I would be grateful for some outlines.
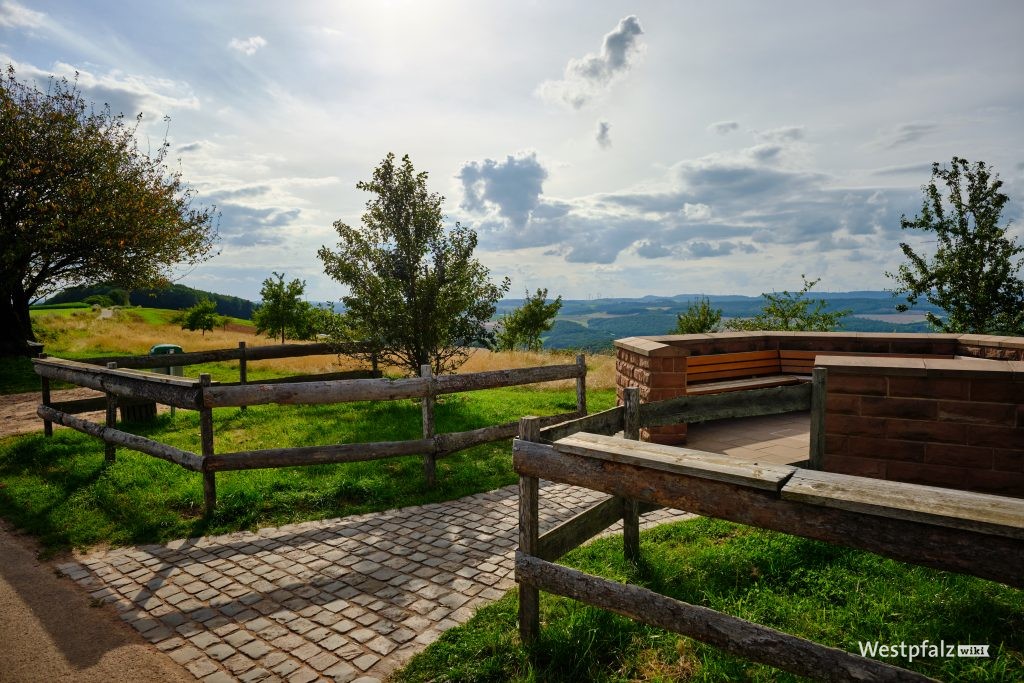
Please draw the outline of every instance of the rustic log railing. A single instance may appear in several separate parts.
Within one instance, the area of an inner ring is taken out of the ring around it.
[[[738,411],[744,393],[700,397],[690,396],[639,406],[635,389],[629,389],[622,407],[544,428],[532,418],[523,418],[514,446],[514,466],[520,477],[520,546],[516,555],[516,576],[520,592],[519,629],[524,643],[535,641],[539,630],[539,590],[565,596],[715,645],[732,654],[818,680],[930,681],[914,672],[832,648],[631,585],[625,585],[554,564],[554,560],[623,518],[626,557],[639,557],[638,512],[667,507],[865,550],[909,563],[963,573],[1024,588],[1024,500],[823,472],[791,466],[752,462],[728,456],[636,441],[640,427],[674,417],[689,422]],[[611,497],[547,533],[539,535],[538,482],[540,478],[609,493]],[[777,412],[785,405],[806,409],[813,400],[811,385],[748,392],[747,415]],[[625,438],[613,436],[621,429]]]
[[[312,376],[246,384],[216,384],[205,373],[196,379],[156,374],[120,366],[137,364],[130,360],[108,361],[107,368],[85,362],[43,357],[33,360],[34,369],[43,381],[42,402],[36,413],[43,419],[47,436],[51,435],[54,422],[100,438],[107,444],[107,459],[113,461],[118,445],[160,458],[203,473],[205,509],[210,515],[216,506],[216,472],[223,471],[365,461],[409,455],[422,455],[427,486],[435,485],[436,460],[470,447],[515,436],[518,421],[459,432],[435,433],[434,406],[438,395],[569,379],[576,379],[576,410],[540,420],[546,426],[586,414],[586,364],[582,354],[571,364],[483,372],[460,375],[433,376],[426,365],[421,377],[408,379],[322,379]],[[267,404],[316,404],[416,398],[422,401],[423,438],[404,441],[335,444],[216,453],[212,409]],[[200,412],[200,454],[188,452],[116,428],[116,405],[142,401],[151,401]],[[48,387],[53,379],[103,391],[107,397],[71,402],[52,403]],[[168,359],[208,363],[215,351],[157,357],[165,364],[150,367],[170,366]],[[78,413],[107,408],[105,426],[74,417]],[[250,359],[257,349],[241,349]]]

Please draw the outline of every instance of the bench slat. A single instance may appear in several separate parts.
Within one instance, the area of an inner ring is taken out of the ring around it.
[[[739,352],[733,353],[715,354],[711,354],[699,356],[691,356],[687,358],[687,365],[688,369],[700,366],[734,362],[762,360],[777,360],[779,351],[774,350],[767,351]]]
[[[724,455],[582,432],[554,441],[553,448],[559,452],[644,467],[689,476],[732,483],[770,491],[779,491],[786,480],[797,470],[791,466],[745,460]]]
[[[719,393],[752,389],[784,386],[809,381],[808,376],[792,375],[774,375],[770,376],[750,378],[688,386],[686,391],[688,395],[695,395]]]
[[[1024,499],[1014,498],[819,471],[799,469],[781,490],[781,498],[886,517],[987,533],[1024,540]]]

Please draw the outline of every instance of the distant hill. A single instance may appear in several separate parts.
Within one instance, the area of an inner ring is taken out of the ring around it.
[[[203,297],[215,301],[218,314],[244,319],[250,319],[256,306],[254,302],[237,297],[194,289],[180,284],[176,284],[162,289],[148,289],[129,291],[129,300],[132,305],[154,308],[177,310],[191,308]],[[74,302],[81,301],[92,295],[108,295],[119,287],[108,284],[68,288],[47,300],[47,304]]]
[[[569,348],[589,350],[610,349],[614,339],[628,336],[669,334],[675,327],[677,314],[684,312],[689,304],[700,299],[702,294],[682,294],[673,296],[646,296],[638,298],[613,298],[582,300],[565,300],[554,327],[543,339],[546,348],[560,349]],[[812,292],[809,298],[826,300],[826,310],[850,310],[852,314],[843,320],[840,330],[855,332],[892,332],[915,333],[932,331],[924,321],[907,322],[894,308],[899,301],[886,291],[855,291],[851,292]],[[711,306],[722,310],[724,318],[751,317],[761,310],[764,300],[761,296],[725,295],[708,295]],[[509,312],[523,303],[523,299],[506,299],[498,303],[496,317]],[[922,304],[913,310],[920,314],[930,310],[939,314],[939,309]]]

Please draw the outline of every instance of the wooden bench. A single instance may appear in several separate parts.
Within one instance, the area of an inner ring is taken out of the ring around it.
[[[810,368],[801,375],[783,371],[778,350],[768,350],[705,355],[701,356],[690,356],[687,360],[686,394],[690,395],[711,394],[788,385],[810,380]]]
[[[934,355],[794,350],[780,349],[691,356],[687,358],[686,383],[685,394],[690,395],[712,394],[789,385],[810,381],[816,357],[820,355],[845,356],[954,359],[953,355]]]

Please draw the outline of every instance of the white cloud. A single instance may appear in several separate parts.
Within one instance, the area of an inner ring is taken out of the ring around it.
[[[606,149],[612,146],[612,142],[610,136],[610,124],[605,121],[598,121],[595,136],[595,140],[602,149]]]
[[[535,152],[524,152],[514,155],[509,155],[502,162],[486,159],[482,162],[469,162],[461,168],[458,176],[462,183],[464,198],[462,205],[464,209],[480,213],[494,208],[501,217],[509,220],[515,226],[523,226],[529,220],[531,213],[538,205],[544,182],[549,173],[537,159]]]
[[[267,45],[267,41],[263,37],[256,35],[244,39],[232,38],[228,45],[229,48],[236,50],[248,56],[251,56]]]
[[[716,133],[720,135],[726,135],[739,129],[739,123],[735,121],[723,121],[719,122],[713,123],[708,126],[708,130]]]
[[[607,92],[615,82],[629,71],[642,47],[638,40],[643,31],[638,18],[633,14],[622,19],[614,30],[605,35],[599,56],[591,53],[579,59],[571,59],[565,68],[563,80],[543,82],[536,91],[542,98],[578,109]]]
[[[44,25],[47,15],[27,8],[17,3],[9,0],[0,3],[0,26],[12,28],[37,28]]]
[[[876,142],[886,149],[893,149],[909,145],[935,132],[939,127],[938,123],[927,121],[918,121],[900,124],[894,129],[883,134]]]

